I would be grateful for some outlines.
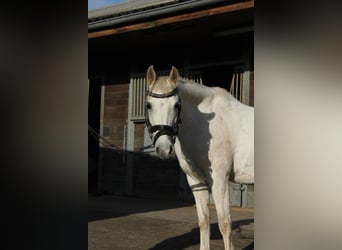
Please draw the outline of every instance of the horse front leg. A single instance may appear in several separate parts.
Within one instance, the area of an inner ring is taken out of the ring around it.
[[[213,171],[212,176],[213,183],[212,188],[212,192],[215,203],[217,213],[219,228],[224,241],[225,250],[235,250],[232,242],[232,223],[230,213],[229,196],[228,183],[228,179],[226,178],[226,174],[219,171]]]
[[[188,183],[191,189],[195,199],[198,218],[198,222],[200,231],[200,250],[209,250],[210,248],[210,221],[209,198],[209,191],[207,185],[202,183],[187,175],[187,177]]]

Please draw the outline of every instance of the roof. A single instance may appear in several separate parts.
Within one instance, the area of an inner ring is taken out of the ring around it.
[[[93,10],[88,12],[88,30],[97,30],[131,23],[135,23],[154,18],[158,18],[168,16],[172,16],[181,13],[190,13],[196,10],[209,8],[207,6],[212,6],[240,2],[245,2],[243,1],[221,0],[131,0],[127,2],[124,2]]]
[[[88,20],[102,19],[108,17],[118,15],[123,15],[131,13],[160,7],[165,6],[163,7],[179,2],[183,2],[185,1],[174,0],[130,0],[130,1],[114,4],[104,7],[89,11],[88,12]],[[190,1],[188,0],[184,0],[186,1]]]

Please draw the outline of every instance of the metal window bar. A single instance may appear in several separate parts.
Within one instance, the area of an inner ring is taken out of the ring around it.
[[[200,71],[192,71],[189,73],[189,77],[180,77],[185,80],[189,80],[202,85],[203,83]]]
[[[233,75],[230,88],[230,93],[234,96],[240,101],[242,102],[243,90],[243,73],[244,73],[242,69],[236,69]]]
[[[144,119],[145,117],[145,110],[144,106],[146,89],[146,81],[144,77],[134,77],[136,78],[131,78],[132,90],[132,101],[131,118],[134,119]]]

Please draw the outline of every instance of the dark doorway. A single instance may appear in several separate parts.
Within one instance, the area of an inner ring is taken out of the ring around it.
[[[207,86],[218,86],[224,88],[228,91],[229,91],[232,78],[234,71],[234,66],[228,65],[223,65],[221,66],[216,66],[204,68],[200,69],[202,78],[203,84]]]
[[[102,81],[99,77],[95,79],[90,79],[89,82],[88,105],[88,124],[95,132],[99,134],[100,120],[101,95],[101,87]],[[97,191],[98,168],[99,156],[99,143],[95,137],[88,131],[88,193],[96,193]]]

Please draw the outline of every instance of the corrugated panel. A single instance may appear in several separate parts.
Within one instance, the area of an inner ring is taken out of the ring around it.
[[[130,116],[131,119],[144,119],[145,117],[145,106],[144,108],[146,89],[146,81],[145,77],[137,77],[131,79],[132,89],[132,106]]]
[[[230,88],[230,93],[234,96],[240,101],[242,102],[243,92],[243,75],[244,73],[242,69],[236,69],[233,75],[233,76]]]
[[[200,71],[191,71],[189,74],[189,78],[185,77],[182,79],[189,80],[195,82],[199,84],[203,84],[201,75]]]

